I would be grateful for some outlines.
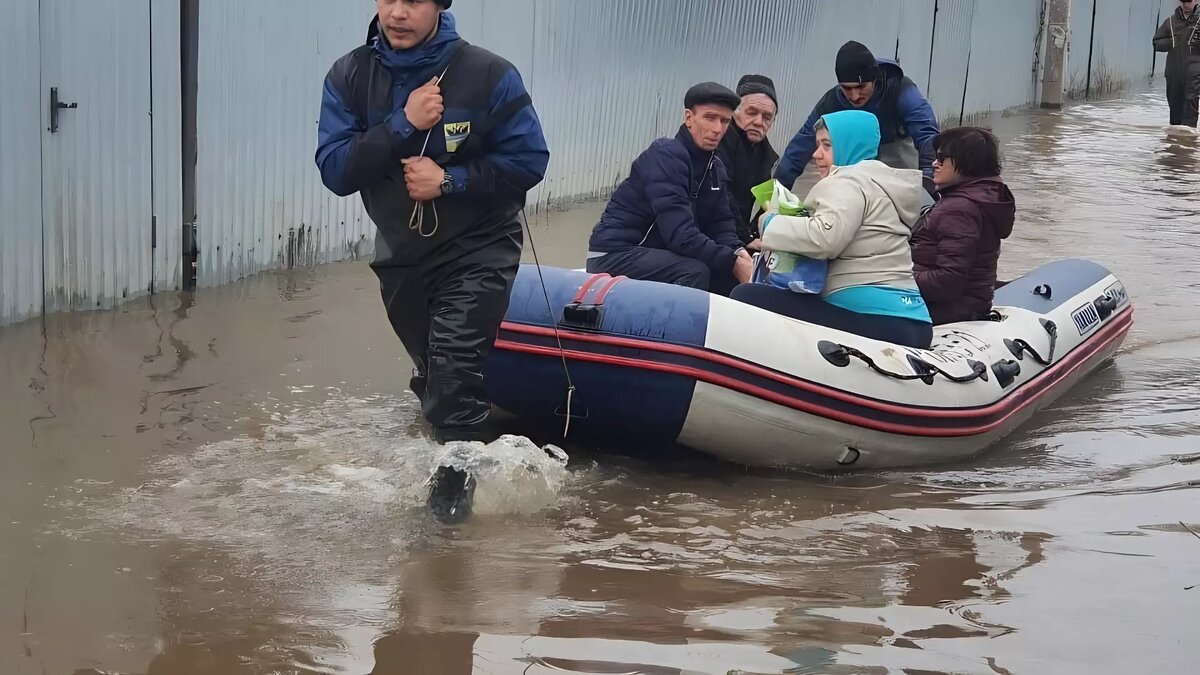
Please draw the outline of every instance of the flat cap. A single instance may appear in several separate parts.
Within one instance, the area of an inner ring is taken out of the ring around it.
[[[710,104],[726,106],[731,110],[736,110],[740,103],[740,98],[736,93],[724,86],[714,82],[704,82],[695,85],[687,91],[684,102],[685,108],[692,108],[698,105]]]

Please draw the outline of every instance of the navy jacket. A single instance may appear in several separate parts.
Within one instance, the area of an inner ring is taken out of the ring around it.
[[[875,114],[880,123],[881,145],[886,145],[902,139],[911,139],[920,156],[919,167],[927,177],[932,177],[933,150],[932,141],[939,132],[938,120],[930,104],[914,82],[904,75],[902,68],[892,60],[876,59],[883,73],[872,97],[862,109]],[[846,98],[839,85],[828,91],[816,105],[805,124],[789,143],[776,169],[775,178],[790,189],[811,159],[816,148],[814,126],[820,117],[829,113],[855,109]]]
[[[423,45],[402,52],[391,49],[373,21],[365,44],[339,59],[328,72],[324,85],[315,159],[325,186],[340,197],[359,193],[369,216],[378,228],[374,267],[434,264],[481,248],[520,231],[518,216],[528,191],[545,177],[549,154],[541,125],[518,71],[511,63],[458,37],[453,16],[443,11],[437,34]],[[407,193],[401,160],[419,155],[433,158],[452,175],[454,189],[423,207],[425,235],[434,229],[433,205],[437,210],[437,232],[427,238],[408,226],[416,205]],[[441,88],[445,109],[443,116],[428,133],[416,130],[408,121],[403,110],[411,92],[444,72]]]
[[[589,250],[595,252],[620,252],[639,246],[669,250],[681,256],[702,261],[715,271],[729,272],[733,267],[736,251],[743,246],[737,236],[736,222],[729,199],[730,181],[724,165],[714,152],[705,152],[696,146],[687,129],[682,127],[674,138],[658,138],[633,162],[630,174],[615,191],[589,241]]]

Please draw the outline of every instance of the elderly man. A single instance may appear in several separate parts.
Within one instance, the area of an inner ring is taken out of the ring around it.
[[[816,105],[806,123],[787,146],[776,170],[775,178],[790,188],[811,160],[816,147],[814,125],[823,115],[839,111],[859,109],[874,114],[879,122],[881,133],[879,160],[895,168],[919,168],[926,177],[926,190],[932,194],[935,190],[932,182],[933,138],[940,132],[936,116],[929,102],[919,88],[895,61],[875,57],[867,47],[855,41],[849,41],[840,48],[836,58],[835,69],[838,85],[830,89]]]
[[[735,92],[741,97],[740,106],[734,111],[734,125],[724,136],[718,149],[718,156],[724,164],[730,176],[731,190],[731,202],[737,221],[738,238],[751,249],[757,250],[758,228],[753,216],[754,202],[751,188],[770,179],[779,156],[767,138],[778,111],[778,102],[773,81],[766,76],[749,74],[742,77]]]
[[[740,100],[734,92],[714,82],[694,85],[684,96],[683,124],[674,138],[658,138],[633,162],[629,176],[618,186],[590,237],[586,271],[692,287],[728,296],[736,284],[748,282],[752,269],[751,258],[738,238],[729,193],[728,173],[716,152],[723,136],[727,133]]]

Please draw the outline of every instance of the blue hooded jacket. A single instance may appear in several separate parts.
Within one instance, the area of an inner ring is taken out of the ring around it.
[[[913,280],[914,289],[883,285],[853,285],[835,290],[825,296],[825,301],[838,307],[863,314],[886,315],[926,323],[930,322],[927,306]],[[876,115],[857,109],[824,114],[821,118],[828,130],[833,150],[833,166],[838,167],[850,167],[877,158],[881,133]],[[764,235],[771,228],[773,217],[768,216],[763,225]],[[836,174],[822,180],[848,180]],[[895,242],[907,253],[907,236],[903,242]],[[797,275],[812,274],[802,269]],[[813,267],[812,261],[806,261],[805,266]],[[862,223],[852,225],[857,231]],[[911,274],[911,263],[905,274]],[[904,219],[897,213],[900,223]]]
[[[870,100],[861,108],[855,108],[844,95],[840,86],[832,87],[815,106],[807,121],[789,143],[778,164],[775,175],[776,179],[790,188],[808,165],[816,146],[813,128],[817,120],[827,114],[841,111],[858,110],[872,113],[878,118],[882,146],[904,139],[911,139],[919,154],[919,167],[926,177],[932,177],[933,139],[939,132],[939,125],[931,105],[914,82],[904,75],[903,70],[895,61],[879,58],[878,62],[883,73]]]
[[[833,150],[833,164],[840,167],[853,165],[866,160],[877,158],[881,139],[881,132],[877,119],[871,113],[860,110],[846,110],[821,116],[829,132]]]
[[[427,263],[477,249],[519,230],[518,217],[528,191],[543,180],[550,157],[543,131],[519,72],[511,63],[488,51],[467,43],[458,35],[453,14],[441,12],[436,34],[423,44],[408,50],[394,50],[379,33],[377,19],[372,22],[365,44],[339,59],[331,68],[324,82],[315,159],[325,186],[340,197],[359,193],[370,217],[378,229],[375,266]],[[407,194],[401,160],[423,155],[434,159],[451,176],[453,187],[435,201],[439,225],[435,236],[425,237],[407,226],[417,204]],[[406,118],[404,107],[412,91],[444,73],[441,88],[445,109],[441,118],[428,132],[415,129]]]
[[[833,166],[838,167],[852,166],[863,161],[877,158],[881,134],[876,117],[871,113],[855,109],[826,114],[818,118],[824,121],[829,134],[833,152]],[[769,214],[764,219],[763,228],[765,232],[775,214]]]

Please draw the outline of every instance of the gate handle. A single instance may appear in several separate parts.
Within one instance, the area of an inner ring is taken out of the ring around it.
[[[59,129],[59,111],[63,109],[76,109],[78,106],[77,102],[67,103],[60,101],[57,87],[51,87],[50,92],[50,124],[49,131],[52,133],[57,133]]]

